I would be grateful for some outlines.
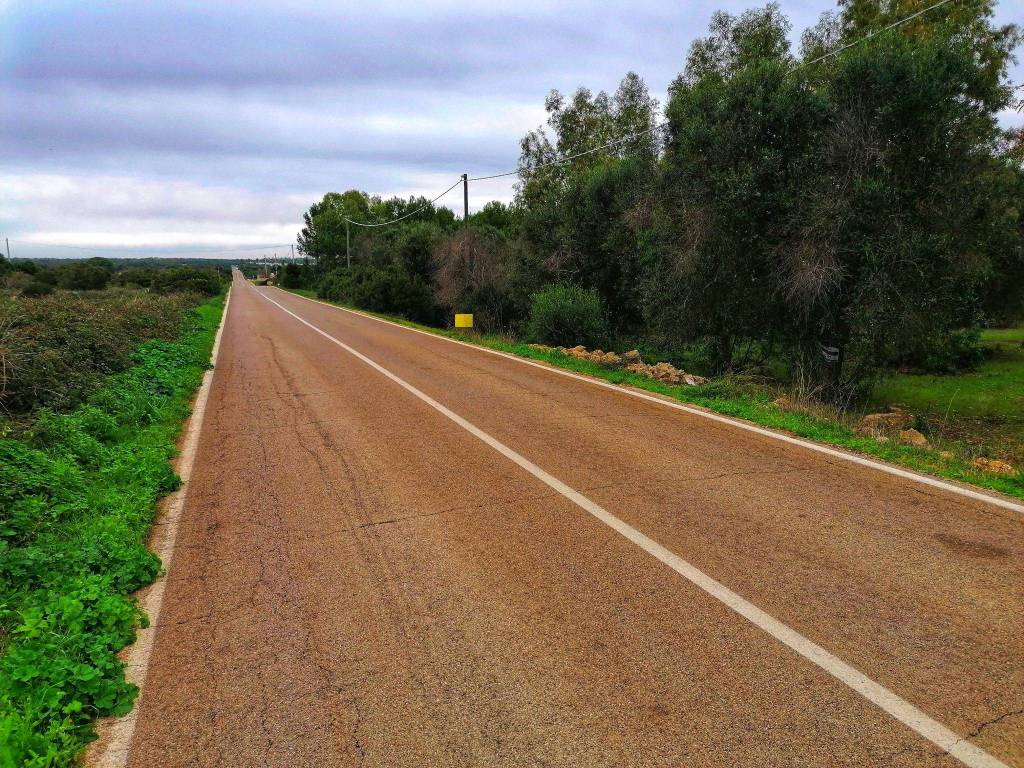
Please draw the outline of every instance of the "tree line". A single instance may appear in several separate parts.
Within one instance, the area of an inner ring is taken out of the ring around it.
[[[213,267],[192,265],[183,261],[131,259],[115,260],[103,257],[94,257],[78,260],[52,260],[8,259],[0,255],[0,285],[6,292],[28,298],[47,296],[59,288],[72,291],[101,291],[111,286],[142,288],[152,292],[164,294],[189,292],[204,296],[212,296],[222,292],[224,282],[230,277],[230,267],[227,263]]]
[[[809,388],[827,394],[850,393],[888,366],[943,370],[969,364],[979,356],[978,333],[985,325],[1015,321],[1024,314],[1024,157],[1021,133],[1000,129],[998,113],[1021,105],[1006,71],[1021,37],[1016,27],[994,25],[991,0],[949,3],[890,31],[883,29],[920,8],[910,0],[843,0],[802,35],[798,52],[789,43],[790,24],[775,3],[740,14],[714,13],[708,34],[693,43],[663,110],[639,76],[629,72],[613,94],[579,89],[569,97],[554,90],[546,99],[547,125],[524,136],[514,202],[491,202],[465,222],[423,199],[381,199],[356,190],[327,194],[306,212],[298,245],[308,264],[285,267],[283,284],[316,288],[321,296],[430,323],[445,323],[454,311],[474,313],[479,327],[561,344],[642,344],[695,360],[710,373],[767,365]],[[345,218],[368,223],[387,221],[423,206],[423,210],[392,226],[349,229],[351,266],[347,266]],[[636,137],[562,165],[551,162],[635,133]]]

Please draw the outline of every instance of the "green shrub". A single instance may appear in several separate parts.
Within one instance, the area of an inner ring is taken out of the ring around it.
[[[540,343],[570,347],[581,344],[588,347],[604,346],[608,339],[608,327],[600,298],[596,290],[582,288],[576,285],[559,283],[547,286],[533,295],[526,331],[531,340]]]
[[[107,293],[79,295],[62,292],[36,298],[0,298],[0,361],[7,377],[0,385],[0,406],[9,413],[25,414],[43,406],[63,410],[81,403],[105,375],[125,370],[133,363],[132,353],[141,342],[150,338],[172,339],[178,334],[184,312],[195,300],[189,297]]]
[[[158,498],[179,484],[168,462],[191,396],[202,379],[219,316],[219,300],[194,311],[177,341],[148,341],[135,350],[133,367],[110,378],[79,408],[63,414],[43,410],[25,440],[0,439],[0,766],[72,766],[83,746],[93,737],[92,721],[96,717],[127,713],[138,691],[124,679],[124,665],[115,654],[134,639],[135,628],[146,620],[131,599],[131,592],[151,582],[161,565],[144,544]]]
[[[114,275],[114,282],[122,286],[134,285],[145,288],[150,287],[153,281],[156,270],[145,267],[126,267]]]
[[[305,277],[305,271],[301,265],[293,263],[289,263],[284,266],[278,276],[278,284],[284,288],[303,288],[306,282]]]
[[[59,276],[59,283],[62,287],[72,290],[101,290],[106,287],[111,278],[111,271],[101,264],[86,262],[77,262],[61,268]]]
[[[153,292],[161,294],[192,292],[203,296],[214,296],[222,292],[222,281],[216,270],[207,268],[180,267],[154,271],[150,285]]]
[[[21,289],[20,296],[28,298],[37,298],[43,296],[47,296],[53,293],[54,289],[52,286],[34,279]]]
[[[911,352],[897,357],[891,364],[895,367],[907,367],[932,373],[950,373],[975,367],[984,360],[985,352],[981,342],[980,330],[973,328],[942,332],[936,331],[930,334]]]
[[[429,323],[434,320],[436,312],[430,287],[420,279],[411,276],[400,266],[393,264],[382,268],[363,265],[334,271],[322,280],[317,291],[320,298],[343,303],[371,311],[397,315],[412,320]]]

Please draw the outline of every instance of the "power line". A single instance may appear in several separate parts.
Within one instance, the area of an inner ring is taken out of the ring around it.
[[[461,176],[452,185],[432,199],[406,214],[384,222],[371,223],[359,222],[344,216],[340,217],[348,224],[365,228],[379,228],[399,222],[412,216],[432,205],[445,196],[461,183],[489,180],[517,175],[523,172],[533,172],[544,168],[568,164],[576,159],[596,152],[614,147],[634,139],[668,127],[669,123],[665,121],[600,145],[563,157],[528,167],[521,165],[510,171],[476,177]],[[878,35],[896,28],[926,13],[956,0],[940,0],[935,3],[886,26],[881,29],[869,32],[865,36],[808,61],[798,62],[788,71],[793,72],[803,67],[815,64],[844,52]],[[189,253],[225,253],[243,250],[260,250],[277,247],[287,247],[292,244],[279,244],[260,247],[218,250],[189,249]],[[104,250],[103,246],[96,248],[81,246],[24,242],[21,244],[85,250]],[[1024,83],[1014,87],[1013,90],[1024,88]],[[348,238],[346,234],[347,248],[348,250]]]
[[[353,225],[368,228],[373,228],[385,226],[398,222],[410,217],[432,205],[446,195],[464,181],[461,176],[457,181],[444,191],[431,200],[427,202],[410,212],[388,221],[376,223],[368,223],[358,222],[343,216],[342,217],[345,221]]]
[[[648,129],[641,130],[604,144],[567,156],[526,168],[521,166],[514,170],[496,174],[469,178],[468,181],[480,181],[509,176],[518,174],[522,171],[535,171],[547,167],[563,165],[579,157],[586,155],[624,143],[638,137],[652,133],[657,130],[667,127],[668,122],[651,125]]]
[[[616,146],[638,137],[643,136],[668,127],[668,122],[655,124],[644,130],[636,132],[596,147],[531,167],[520,166],[512,171],[470,178],[467,181],[480,181],[516,175],[524,171],[531,172],[543,168],[565,164],[579,157]],[[811,65],[838,54],[863,42],[875,36],[900,26],[934,9],[947,4],[956,0],[942,0],[926,8],[922,9],[879,30],[871,32],[855,41],[835,49],[810,61],[797,63],[790,71],[794,71],[802,67]],[[1023,84],[1017,88],[1024,88]]]
[[[869,32],[868,34],[861,38],[824,54],[810,61],[799,63],[793,67],[791,71],[817,63],[858,45],[870,39],[875,36],[896,28],[930,11],[956,0],[939,0],[941,1],[918,11],[879,30]]]

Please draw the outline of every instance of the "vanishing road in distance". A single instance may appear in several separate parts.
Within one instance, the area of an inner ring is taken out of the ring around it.
[[[102,765],[182,767],[221,766],[418,766],[1024,766],[1024,510],[934,486],[574,377],[244,281],[236,272],[212,384],[140,700],[127,740],[100,758]]]

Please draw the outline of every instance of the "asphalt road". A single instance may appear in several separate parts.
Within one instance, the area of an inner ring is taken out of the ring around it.
[[[1024,765],[1024,515],[618,392],[236,279],[127,764],[135,766],[892,766]]]

